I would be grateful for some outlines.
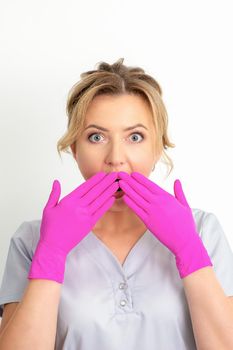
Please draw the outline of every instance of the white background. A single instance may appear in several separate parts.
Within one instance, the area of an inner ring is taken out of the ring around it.
[[[162,174],[154,172],[151,178],[173,195],[173,184],[176,177],[181,180],[186,197],[191,207],[215,213],[220,222],[233,249],[232,208],[233,187],[232,152],[232,131],[233,109],[232,101],[233,69],[232,37],[233,27],[231,1],[123,1],[61,1],[55,0],[31,1],[8,1],[1,2],[0,21],[0,54],[1,60],[0,99],[1,156],[0,237],[0,279],[3,272],[11,236],[22,222],[41,218],[41,214],[51,189],[52,181],[58,178],[62,187],[61,198],[84,181],[71,155],[63,154],[61,161],[56,150],[56,143],[66,130],[67,120],[65,106],[68,92],[72,85],[78,81],[82,72],[95,68],[97,61],[112,63],[122,56],[126,65],[143,67],[147,73],[153,75],[161,85],[169,117],[169,135],[176,148],[168,151],[174,162],[175,169],[167,179]]]

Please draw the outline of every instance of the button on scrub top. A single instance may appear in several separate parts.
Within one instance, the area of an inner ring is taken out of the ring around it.
[[[107,246],[91,231],[86,235],[78,245],[71,250],[67,257],[65,271],[64,281],[62,285],[58,314],[55,350],[91,350],[95,349],[108,350],[117,350],[121,349],[134,350],[151,350],[155,349],[172,350],[194,350],[196,347],[189,310],[184,291],[183,284],[177,269],[174,255],[147,229],[130,251],[122,265]],[[23,221],[11,238],[3,277],[0,292],[0,316],[2,313],[4,304],[21,300],[28,281],[27,277],[32,259],[39,239],[41,220]],[[214,271],[227,297],[233,295],[233,253],[217,217],[213,214],[196,208],[192,210],[198,233],[202,240],[212,261]]]

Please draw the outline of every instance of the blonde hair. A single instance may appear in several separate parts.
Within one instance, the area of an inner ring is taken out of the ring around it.
[[[60,156],[61,151],[71,154],[68,148],[75,143],[82,133],[85,126],[85,117],[87,109],[94,97],[103,94],[111,95],[132,94],[136,94],[142,96],[146,102],[148,102],[151,109],[156,135],[156,150],[158,155],[162,154],[161,161],[170,167],[169,176],[174,166],[170,157],[166,154],[165,150],[169,147],[174,148],[175,144],[171,143],[168,137],[168,118],[166,108],[162,99],[162,89],[156,80],[151,76],[145,73],[143,69],[139,67],[131,67],[123,64],[124,58],[121,58],[111,65],[105,62],[99,62],[96,70],[91,70],[80,74],[81,80],[72,86],[68,94],[66,109],[68,120],[67,131],[58,141],[57,146],[57,150]]]

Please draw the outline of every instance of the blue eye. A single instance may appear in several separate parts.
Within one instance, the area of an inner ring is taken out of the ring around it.
[[[132,142],[134,143],[138,143],[142,142],[142,141],[144,138],[143,134],[140,132],[135,132],[133,133],[129,136],[133,135],[137,135],[137,134],[141,136],[142,138],[143,139],[137,142]],[[88,141],[89,139],[89,138],[93,136],[94,135],[102,135],[98,133],[93,133],[88,135]],[[89,141],[92,143],[98,143],[98,140],[97,142]]]
[[[142,140],[136,143],[138,143],[142,142],[142,141],[144,138],[143,134],[139,132],[135,132],[135,133],[130,134],[133,135],[140,135],[142,138]]]
[[[88,141],[90,137],[94,135],[101,135],[97,133],[91,133],[93,134],[88,135]],[[90,141],[93,143],[96,143],[92,141]]]

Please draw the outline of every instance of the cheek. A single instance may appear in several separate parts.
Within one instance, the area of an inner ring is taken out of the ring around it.
[[[153,155],[151,151],[147,149],[145,152],[145,150],[141,151],[142,150],[137,150],[137,152],[133,152],[131,156],[130,155],[130,159],[132,166],[137,167],[142,170],[140,171],[143,173],[148,171],[146,170],[151,168],[154,161],[154,159]]]
[[[101,171],[100,166],[100,161],[95,160],[94,162],[93,158],[84,157],[83,155],[78,155],[80,156],[76,159],[78,167],[85,180],[86,180],[95,174],[99,171]],[[97,159],[97,157],[94,158]]]
[[[85,146],[79,145],[79,147],[77,147],[76,154],[76,160],[80,168],[86,168],[90,169],[93,168],[92,165],[94,166],[95,169],[96,165],[96,164],[100,164],[100,157],[101,153],[95,149],[97,148]]]

